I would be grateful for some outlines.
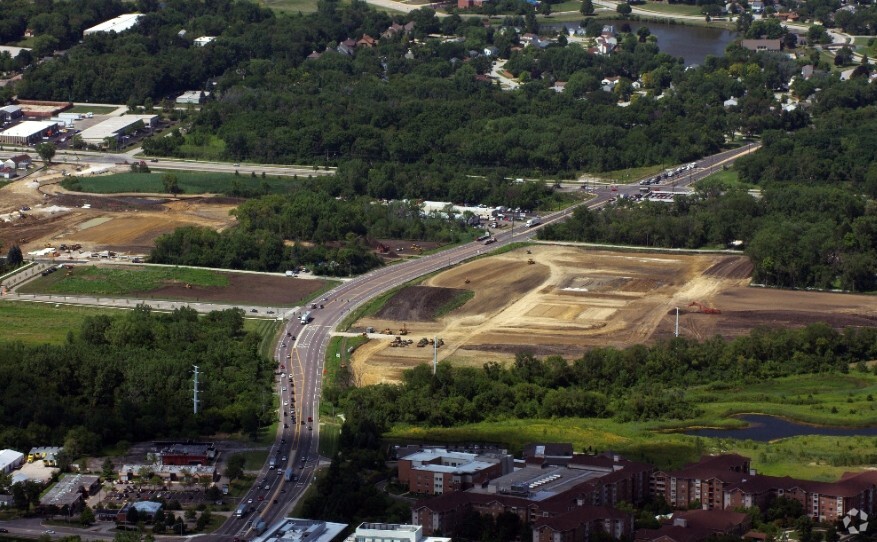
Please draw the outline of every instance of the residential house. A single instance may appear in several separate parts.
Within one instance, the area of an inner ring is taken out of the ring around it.
[[[774,16],[778,19],[785,22],[793,22],[797,21],[800,17],[797,12],[791,11],[793,12],[777,12]]]
[[[617,84],[618,84],[621,78],[620,76],[611,76],[609,77],[605,77],[601,82],[601,86],[604,91],[608,92],[612,92]]]
[[[378,41],[367,34],[364,34],[356,43],[356,47],[366,47],[368,48],[375,47]]]
[[[731,97],[723,102],[723,107],[726,108],[737,107],[739,104],[738,99],[734,97]]]
[[[339,43],[336,49],[339,53],[344,54],[348,56],[354,56],[357,44],[356,40],[349,38]]]
[[[618,40],[613,34],[603,33],[595,39],[597,53],[603,55],[611,54],[618,46]]]
[[[381,35],[382,38],[393,38],[397,36],[410,33],[415,27],[415,21],[411,21],[403,25],[396,23],[391,24]]]
[[[760,0],[756,0],[750,3],[750,8],[753,14],[763,14],[765,7],[764,2]]]
[[[499,50],[497,47],[493,46],[486,46],[483,51],[484,55],[491,58],[495,58],[499,56]]]
[[[563,81],[556,81],[552,87],[551,88],[556,92],[560,93],[564,92],[567,82]]]
[[[306,59],[309,60],[316,60],[320,58],[322,54],[316,51],[312,51],[312,53],[307,56]]]
[[[0,494],[0,508],[8,508],[14,506],[14,499],[12,495],[6,494]]]
[[[15,169],[9,167],[4,165],[5,166],[0,166],[0,178],[6,179],[8,180],[13,178],[17,176]],[[2,464],[0,464],[0,468],[2,468]]]

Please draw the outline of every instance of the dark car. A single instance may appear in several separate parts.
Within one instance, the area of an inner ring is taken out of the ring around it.
[[[9,532],[8,529],[4,528],[0,528],[0,533],[7,533]]]

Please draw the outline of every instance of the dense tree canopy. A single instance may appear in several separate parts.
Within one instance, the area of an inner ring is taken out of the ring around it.
[[[181,308],[170,314],[154,314],[143,305],[125,315],[86,317],[78,334],[70,334],[67,345],[26,346],[15,343],[0,343],[0,379],[6,383],[0,402],[0,446],[26,450],[35,445],[64,444],[73,458],[122,441],[134,442],[161,436],[186,436],[235,431],[256,432],[271,406],[270,387],[273,380],[273,362],[259,356],[260,335],[243,331],[243,312],[237,309],[215,312],[200,318],[193,309]],[[192,409],[192,365],[198,365],[202,374],[199,415],[195,416]]]

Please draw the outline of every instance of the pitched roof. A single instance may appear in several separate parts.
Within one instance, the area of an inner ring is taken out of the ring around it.
[[[749,519],[747,514],[728,510],[689,510],[675,514],[673,519],[680,518],[686,521],[688,528],[700,528],[709,529],[715,532],[726,532],[746,523]]]
[[[523,458],[536,457],[555,457],[560,456],[565,457],[569,457],[573,456],[573,445],[570,443],[553,443],[539,444],[533,443],[525,446],[522,453]]]
[[[630,514],[609,507],[587,506],[577,506],[565,513],[555,516],[538,518],[533,524],[533,528],[547,527],[557,531],[568,531],[574,529],[583,524],[591,521],[609,519],[630,520]]]

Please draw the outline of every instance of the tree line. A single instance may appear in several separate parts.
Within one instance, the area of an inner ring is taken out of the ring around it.
[[[29,346],[18,343],[0,343],[0,379],[7,383],[0,401],[0,446],[25,450],[37,445],[64,444],[66,461],[97,452],[105,446],[160,437],[189,437],[193,435],[241,431],[253,435],[269,416],[274,364],[259,355],[260,335],[243,329],[243,311],[236,309],[214,312],[200,318],[193,309],[179,308],[169,314],[153,314],[147,305],[118,316],[86,317],[77,333],[71,331],[64,345]],[[199,415],[193,415],[191,397],[193,364],[201,368]]]
[[[509,419],[587,417],[613,417],[620,421],[693,418],[700,412],[686,397],[685,388],[706,383],[742,384],[797,374],[847,371],[850,363],[869,360],[877,353],[877,329],[852,329],[837,331],[818,323],[802,329],[758,329],[748,336],[727,340],[718,337],[702,342],[679,338],[649,346],[639,345],[620,350],[613,348],[593,349],[571,363],[556,355],[542,359],[526,354],[517,355],[513,364],[506,367],[489,362],[480,369],[439,364],[436,376],[426,364],[405,371],[400,384],[384,384],[355,388],[336,387],[325,390],[327,401],[339,401],[349,419],[385,430],[395,424],[405,424],[450,427],[463,424]]]
[[[451,219],[435,215],[425,216],[417,203],[402,201],[381,203],[365,197],[349,199],[332,197],[323,190],[300,190],[292,194],[267,196],[246,201],[233,211],[239,223],[234,227],[221,232],[201,227],[184,227],[159,237],[150,256],[150,261],[158,263],[263,271],[283,271],[305,266],[320,274],[335,276],[358,275],[382,264],[380,258],[373,253],[367,241],[381,238],[454,242],[472,238],[462,216]]]

